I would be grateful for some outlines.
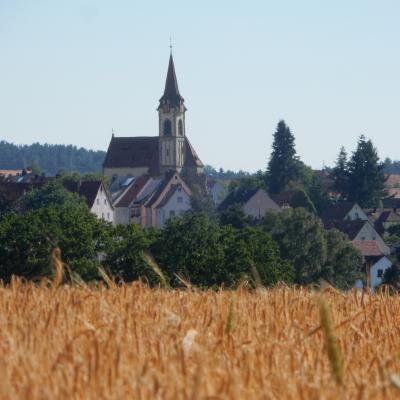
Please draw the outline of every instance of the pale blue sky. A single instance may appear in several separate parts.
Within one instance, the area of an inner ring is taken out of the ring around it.
[[[169,36],[173,38],[175,63],[181,94],[185,97],[187,109],[187,134],[203,162],[218,167],[253,171],[265,168],[271,148],[272,135],[279,119],[285,119],[295,134],[298,153],[306,163],[316,168],[333,163],[341,145],[352,151],[361,132],[373,140],[381,157],[400,159],[399,121],[400,87],[400,0],[341,0],[187,1],[24,0],[0,0],[0,139],[18,143],[70,143],[94,149],[107,149],[113,127],[118,136],[152,136],[158,134],[157,104],[163,90],[169,54]]]

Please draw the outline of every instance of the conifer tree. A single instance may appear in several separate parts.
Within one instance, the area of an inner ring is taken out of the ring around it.
[[[367,140],[363,135],[359,138],[356,151],[353,153],[348,165],[348,200],[357,202],[363,207],[374,207],[379,206],[379,203],[386,194],[385,185],[384,164],[379,159],[377,151],[370,140]]]
[[[342,198],[346,197],[348,188],[348,182],[349,178],[348,167],[347,154],[344,147],[342,146],[338,155],[335,166],[332,171],[332,175],[334,182],[334,189],[340,194]]]
[[[278,193],[288,187],[289,182],[295,180],[297,177],[297,169],[298,159],[296,158],[295,139],[290,129],[282,119],[278,124],[274,137],[273,148],[268,166],[268,179],[270,193]]]

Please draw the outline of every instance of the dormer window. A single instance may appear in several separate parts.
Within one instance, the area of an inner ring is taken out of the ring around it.
[[[164,122],[163,128],[163,132],[164,136],[171,136],[172,134],[172,125],[170,120],[168,119],[167,118]]]

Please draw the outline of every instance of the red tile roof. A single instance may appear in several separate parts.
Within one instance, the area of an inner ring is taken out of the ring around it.
[[[129,187],[121,197],[116,204],[115,207],[127,207],[132,203],[143,188],[146,184],[149,181],[150,177],[145,175],[139,177],[133,181]]]
[[[387,177],[386,186],[389,187],[399,187],[400,185],[400,174],[389,174]]]
[[[364,241],[354,241],[352,242],[355,247],[361,252],[364,257],[371,257],[382,256],[383,254],[379,247],[378,243],[376,241],[370,240],[366,240]]]

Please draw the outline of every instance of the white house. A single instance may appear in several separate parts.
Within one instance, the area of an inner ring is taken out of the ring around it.
[[[102,181],[85,181],[81,182],[76,182],[63,184],[67,189],[75,193],[84,198],[88,207],[94,215],[95,214],[99,218],[112,223],[115,224],[114,215],[114,210],[111,199]]]
[[[392,266],[392,262],[383,254],[376,241],[372,240],[354,240],[352,243],[361,253],[363,257],[363,263],[362,270],[365,274],[365,285],[373,291],[383,282],[383,278],[386,270]],[[361,280],[355,282],[355,287],[359,288],[363,288],[364,284]]]

